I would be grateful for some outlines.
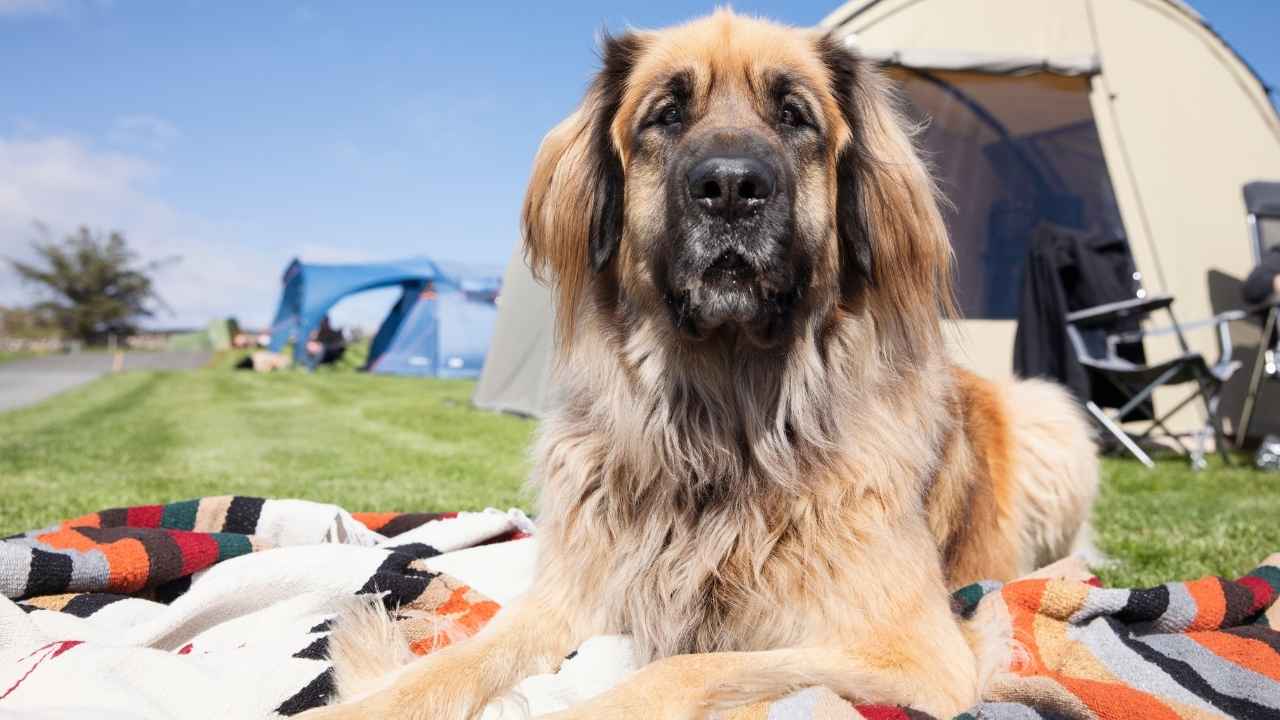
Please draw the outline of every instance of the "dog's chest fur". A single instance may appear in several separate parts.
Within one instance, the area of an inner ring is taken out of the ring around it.
[[[632,634],[640,660],[685,653],[760,649],[795,645],[822,635],[837,614],[847,622],[849,606],[860,604],[854,580],[868,562],[862,537],[884,523],[885,507],[874,486],[859,482],[861,462],[832,447],[840,441],[827,436],[825,448],[811,443],[818,427],[813,417],[783,416],[744,407],[739,393],[734,407],[715,406],[717,399],[691,392],[657,407],[634,402],[609,404],[598,395],[567,406],[571,410],[545,424],[539,452],[544,558],[559,566],[554,575],[598,599],[599,616],[592,624],[595,631]],[[920,471],[918,449],[909,463],[886,467],[878,474],[893,478]],[[593,420],[592,411],[609,418]]]
[[[685,653],[750,649],[781,644],[768,638],[779,629],[760,627],[752,621],[763,615],[764,608],[785,605],[785,601],[760,582],[775,539],[764,525],[724,506],[667,519],[665,529],[653,521],[629,527],[618,527],[618,552],[606,560],[606,584],[616,589],[610,621],[618,631],[632,634],[642,655],[656,657]]]
[[[549,532],[542,542],[556,543],[546,549],[567,560],[560,575],[587,594],[598,613],[594,632],[631,634],[640,662],[678,654],[787,647],[819,642],[838,626],[848,629],[863,622],[858,610],[875,604],[864,597],[858,578],[874,572],[875,554],[869,551],[876,536],[886,537],[881,503],[864,497],[866,508],[859,509],[856,493],[787,495],[777,491],[713,497],[700,507],[690,507],[678,496],[638,498],[628,493],[607,490],[605,482],[583,497],[572,522],[585,524],[565,533]],[[933,546],[927,544],[914,554],[926,559]]]

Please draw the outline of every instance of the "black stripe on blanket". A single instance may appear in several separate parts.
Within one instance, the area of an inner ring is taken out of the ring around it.
[[[154,595],[154,599],[158,602],[169,604],[185,593],[189,590],[192,582],[192,576],[187,575],[162,584],[156,588]]]
[[[61,609],[62,612],[81,618],[87,618],[108,605],[130,598],[122,594],[95,592],[78,594],[67,602]]]
[[[1131,631],[1113,618],[1105,618],[1116,636],[1127,646],[1145,660],[1167,673],[1176,683],[1219,709],[1231,718],[1275,718],[1277,714],[1275,710],[1243,698],[1227,695],[1217,691],[1189,664],[1176,658],[1165,655],[1133,635]]]
[[[387,549],[395,553],[412,555],[414,559],[426,559],[438,556],[442,553],[432,546],[424,543],[407,543],[402,545],[393,545]]]
[[[328,636],[326,635],[317,639],[301,650],[292,655],[292,658],[325,661],[328,656]]]
[[[393,537],[440,518],[441,513],[404,513],[392,519],[377,531],[387,537]]]
[[[422,558],[440,554],[428,545],[418,543],[398,547],[393,550],[356,594],[387,593],[383,598],[384,607],[391,609],[408,604],[418,599],[438,573],[410,568],[410,563]]]
[[[1150,622],[1156,620],[1168,610],[1169,592],[1167,587],[1162,585],[1151,588],[1131,590],[1126,606],[1113,617],[1128,625],[1137,622]]]
[[[127,525],[128,508],[112,508],[99,512],[99,527],[104,528],[123,527]]]
[[[33,548],[28,578],[23,597],[28,597],[66,592],[71,579],[72,561],[70,555],[55,553]]]
[[[319,707],[327,702],[334,692],[334,686],[331,667],[319,675],[293,696],[283,702],[275,711],[278,715],[292,716],[313,708]]]
[[[222,532],[250,535],[255,534],[262,509],[265,503],[263,498],[236,496],[232,500],[227,510]]]

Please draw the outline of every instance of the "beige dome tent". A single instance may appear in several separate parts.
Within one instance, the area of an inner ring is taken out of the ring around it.
[[[922,140],[957,211],[950,216],[961,306],[965,309],[960,358],[990,376],[1010,372],[1018,283],[1027,240],[1026,187],[1037,182],[1013,154],[1021,148],[1047,158],[1039,219],[1119,233],[1127,237],[1147,291],[1172,294],[1182,321],[1211,316],[1210,272],[1241,279],[1254,264],[1241,188],[1251,180],[1280,178],[1280,121],[1261,80],[1191,7],[1179,0],[855,0],[836,10],[821,23],[867,57],[880,61],[903,86],[906,102],[929,122]],[[1209,357],[1216,353],[1212,331],[1193,333],[1188,338]],[[1151,340],[1152,352],[1170,351]]]
[[[1148,291],[1175,294],[1180,317],[1187,319],[1211,315],[1206,273],[1212,268],[1242,278],[1252,265],[1241,189],[1247,181],[1280,177],[1280,122],[1259,79],[1192,9],[1177,0],[855,0],[836,10],[822,24],[866,56],[883,63],[902,86],[910,108],[929,123],[921,139],[956,210],[949,218],[957,259],[959,299],[967,319],[961,323],[959,359],[990,376],[1010,373],[1019,280],[1031,224],[1036,218],[1122,233],[1128,237]],[[548,295],[530,281],[518,252],[508,270],[499,323],[475,400],[477,405],[536,414],[545,400],[551,327]],[[1192,335],[1211,354],[1212,336]]]

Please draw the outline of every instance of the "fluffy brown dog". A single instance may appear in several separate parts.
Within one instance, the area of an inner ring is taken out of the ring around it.
[[[661,32],[632,32],[604,42],[604,66],[579,109],[549,134],[537,157],[524,211],[525,248],[531,263],[555,288],[559,323],[558,402],[543,424],[537,450],[539,579],[530,595],[471,640],[397,667],[404,650],[367,618],[334,633],[340,704],[321,710],[323,717],[467,718],[532,671],[545,671],[592,634],[631,633],[644,668],[619,687],[561,715],[568,718],[700,717],[709,711],[823,683],[853,700],[905,704],[946,717],[977,700],[982,674],[975,648],[949,609],[947,587],[981,578],[1009,578],[1066,553],[1087,516],[1098,477],[1087,428],[1063,393],[1041,382],[995,385],[955,368],[947,355],[941,322],[950,309],[950,247],[930,179],[878,73],[828,37],[724,12]]]

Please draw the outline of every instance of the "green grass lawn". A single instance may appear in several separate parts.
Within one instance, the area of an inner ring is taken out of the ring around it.
[[[34,407],[0,415],[0,536],[102,508],[231,493],[322,500],[356,510],[437,510],[530,505],[521,485],[528,470],[527,447],[535,425],[530,421],[471,409],[472,383],[413,379],[338,372],[257,374],[230,370],[222,368],[183,373],[127,373],[107,378]],[[1110,459],[1104,462],[1104,489],[1093,518],[1099,546],[1116,561],[1100,573],[1112,585],[1149,584],[1210,574],[1239,575],[1280,547],[1280,476],[1216,465],[1204,473],[1192,473],[1182,460],[1170,459],[1151,472],[1132,461]]]
[[[1147,470],[1134,460],[1104,459],[1102,492],[1094,513],[1095,537],[1100,548],[1112,558],[1113,564],[1098,573],[1108,585],[1151,585],[1174,579],[1188,579],[1209,574],[1233,576],[1247,572],[1272,553],[1280,551],[1280,474],[1256,471],[1247,456],[1238,456],[1230,469],[1212,459],[1208,471],[1192,472],[1183,458],[1160,460],[1155,470]]]
[[[113,375],[30,408],[0,415],[0,535],[41,526],[97,509],[221,494],[297,497],[333,502],[354,510],[438,510],[529,505],[522,486],[527,472],[526,448],[534,426],[531,421],[473,410],[469,405],[472,383],[355,374],[284,372],[269,375],[210,369],[191,372],[140,372]]]

